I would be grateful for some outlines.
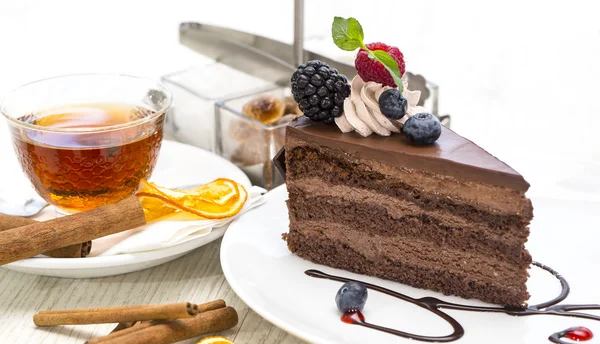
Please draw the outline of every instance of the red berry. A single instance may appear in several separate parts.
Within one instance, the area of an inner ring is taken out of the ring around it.
[[[390,74],[381,63],[368,57],[368,52],[360,48],[355,60],[355,67],[359,75],[365,82],[374,81],[382,84],[386,86],[396,87],[397,86]],[[382,50],[391,55],[398,64],[400,70],[401,76],[405,74],[405,64],[402,52],[397,47],[389,46],[383,43],[377,42],[375,43],[367,44],[366,47],[370,50]]]
[[[572,340],[577,341],[586,341],[592,338],[593,337],[593,333],[588,328],[584,327],[573,327],[566,330],[565,333],[564,337],[566,337]]]
[[[349,324],[354,324],[363,323],[365,322],[365,318],[363,314],[358,310],[352,310],[354,309],[344,312],[341,318],[342,321]]]

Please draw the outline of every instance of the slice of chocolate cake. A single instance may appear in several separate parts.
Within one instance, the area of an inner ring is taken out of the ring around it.
[[[289,249],[299,256],[317,263],[468,298],[475,298],[492,303],[515,306],[522,305],[528,298],[526,284],[531,257],[524,246],[529,233],[528,225],[532,217],[532,206],[524,194],[530,185],[517,172],[473,143],[444,127],[435,145],[415,146],[399,135],[385,137],[373,135],[365,138],[355,133],[342,133],[333,126],[316,123],[302,118],[287,128],[285,148],[286,182],[289,195],[288,205],[290,222],[289,233],[285,236]]]
[[[403,55],[398,48],[381,43],[363,44],[363,29],[356,19],[335,17],[332,27],[334,42],[343,50],[359,50],[355,62],[358,75],[348,84],[347,78],[321,61],[311,61],[300,65],[291,78],[292,94],[305,115],[286,129],[285,160],[290,229],[284,236],[290,250],[299,256],[317,263],[401,282],[414,286],[503,305],[520,306],[529,298],[526,285],[531,257],[524,246],[529,234],[528,226],[532,216],[532,205],[525,195],[530,185],[517,172],[473,143],[441,125],[438,119],[419,105],[420,91],[409,91],[407,81],[403,79],[405,65]]]

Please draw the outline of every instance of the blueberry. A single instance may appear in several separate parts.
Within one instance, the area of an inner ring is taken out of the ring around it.
[[[407,105],[407,101],[405,97],[400,93],[398,89],[390,89],[385,91],[380,95],[379,102],[381,112],[388,118],[392,120],[398,120],[402,118],[406,113]]]
[[[297,79],[296,84],[299,88],[303,88],[307,85],[309,84],[309,78],[305,75],[299,75]]]
[[[367,289],[361,282],[346,282],[338,291],[335,298],[336,303],[337,307],[341,312],[345,312],[351,310],[357,310],[362,311],[364,307],[367,300],[368,294]]]
[[[316,93],[317,92],[317,88],[311,84],[308,84],[304,89],[304,93],[306,96],[310,96]]]
[[[440,137],[442,128],[440,122],[436,117],[429,113],[418,113],[408,119],[404,124],[402,130],[412,143],[424,145],[432,144]]]

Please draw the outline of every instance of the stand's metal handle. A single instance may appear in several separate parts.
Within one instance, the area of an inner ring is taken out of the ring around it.
[[[294,0],[294,32],[293,55],[293,59],[294,67],[298,66],[304,62],[304,0]]]

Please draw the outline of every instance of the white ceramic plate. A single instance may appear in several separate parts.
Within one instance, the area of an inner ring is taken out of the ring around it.
[[[402,284],[347,272],[315,264],[292,255],[281,238],[282,233],[287,232],[288,222],[286,204],[287,194],[284,187],[279,187],[266,195],[267,204],[241,216],[231,224],[222,242],[221,261],[224,274],[236,294],[255,311],[277,326],[305,340],[314,343],[413,343],[417,342],[355,325],[342,323],[333,298],[342,283],[308,277],[303,273],[309,269],[317,269],[327,273],[360,280],[385,287],[415,298],[430,296],[449,302],[483,306],[481,302],[443,295],[431,291],[413,288]],[[571,285],[571,294],[564,303],[600,303],[598,288],[598,261],[596,255],[599,236],[597,228],[599,218],[597,214],[598,203],[576,203],[534,198],[536,220],[532,224],[528,247],[535,259],[561,272]],[[462,324],[466,334],[456,343],[549,343],[547,336],[572,326],[586,326],[600,337],[600,322],[566,317],[540,316],[516,317],[498,313],[480,313],[450,310],[444,310]],[[450,326],[434,315],[418,307],[380,293],[370,291],[364,314],[369,322],[417,334],[435,336],[446,335],[452,332]],[[530,305],[549,300],[559,293],[560,287],[552,275],[533,267],[527,287],[532,295]]]
[[[36,257],[15,262],[2,266],[5,268],[26,273],[57,277],[76,278],[85,278],[109,276],[136,271],[155,266],[175,259],[197,248],[207,244],[221,237],[226,230],[222,227],[206,236],[164,249],[145,252],[102,257],[91,257],[80,259],[60,259],[44,257]],[[173,187],[195,185],[205,183],[221,177],[232,179],[247,187],[251,186],[249,179],[239,168],[227,160],[199,148],[173,141],[164,140],[157,164],[151,180],[163,186]],[[54,212],[53,208],[47,208],[45,216],[51,216],[48,212]]]

